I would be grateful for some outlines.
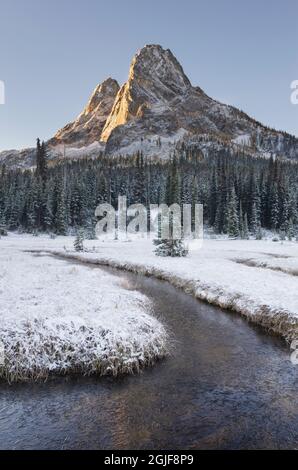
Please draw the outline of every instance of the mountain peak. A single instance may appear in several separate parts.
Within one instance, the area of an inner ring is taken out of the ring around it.
[[[172,92],[177,93],[186,88],[191,86],[189,79],[186,76],[182,67],[173,54],[169,49],[164,49],[162,46],[155,44],[145,46],[137,52],[132,61],[130,69],[129,79],[152,79],[161,81],[165,86],[170,87],[172,86]]]
[[[101,140],[107,141],[113,129],[128,122],[136,118],[141,118],[149,110],[165,109],[172,100],[186,93],[191,87],[191,83],[184,73],[183,68],[169,49],[164,49],[159,45],[153,44],[145,46],[137,52],[131,63],[127,82],[123,85],[118,94],[111,113],[106,123],[101,136]]]
[[[81,114],[73,121],[58,131],[53,139],[49,143],[52,147],[61,144],[73,145],[78,147],[87,145],[99,140],[103,127],[112,109],[114,101],[120,87],[116,80],[109,77],[97,86],[94,90],[89,100],[87,105]]]
[[[125,84],[120,88],[116,80],[108,78],[96,86],[83,112],[72,122],[57,132],[54,138],[47,142],[50,148],[49,152],[54,160],[61,155],[76,158],[88,155],[96,158],[101,150],[107,155],[131,155],[140,150],[145,156],[161,156],[167,158],[180,146],[182,141],[187,145],[199,145],[206,156],[211,149],[224,148],[231,145],[233,149],[240,146],[254,155],[267,156],[271,155],[298,159],[298,139],[283,133],[269,129],[237,109],[219,102],[206,95],[202,89],[191,85],[180,64],[171,51],[157,44],[149,44],[140,49],[133,58],[130,65],[128,78]],[[15,166],[27,154],[29,162],[33,162],[35,157],[34,148],[22,152],[5,152],[0,155],[0,162],[9,161]]]
[[[89,113],[94,111],[103,101],[110,97],[115,98],[116,95],[120,87],[116,80],[109,77],[99,84],[97,85],[92,94],[86,107],[83,112],[78,118],[83,115],[89,114]]]

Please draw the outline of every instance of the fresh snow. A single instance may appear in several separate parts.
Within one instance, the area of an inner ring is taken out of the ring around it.
[[[64,157],[68,159],[76,159],[89,157],[93,156],[97,158],[99,153],[105,151],[105,143],[97,141],[89,145],[80,147],[74,147],[60,144],[55,147],[52,151],[52,158],[59,157]]]
[[[0,328],[1,345],[4,350],[5,363],[0,368],[0,375],[9,381],[31,379],[45,378],[51,373],[62,373],[75,372],[100,375],[136,372],[145,366],[152,364],[167,353],[167,334],[162,324],[152,316],[152,307],[147,297],[127,286],[118,278],[102,270],[67,262],[49,255],[43,256],[26,252],[32,248],[45,248],[62,247],[66,240],[62,237],[53,241],[45,237],[38,238],[11,235],[0,240],[0,303],[1,307]]]
[[[1,337],[6,350],[6,363],[1,375],[11,379],[45,377],[51,372],[66,373],[70,371],[101,374],[136,371],[167,353],[168,337],[163,325],[152,316],[150,301],[138,292],[127,290],[117,277],[98,269],[92,269],[92,264],[112,266],[165,280],[195,297],[216,305],[236,311],[251,321],[290,341],[298,338],[298,244],[294,242],[274,242],[270,239],[258,241],[251,240],[205,239],[201,249],[191,249],[187,258],[161,258],[154,255],[152,241],[145,238],[131,241],[84,240],[86,252],[76,253],[73,249],[74,237],[58,237],[54,239],[44,235],[37,237],[10,234],[0,240],[0,259],[1,263],[0,286],[1,316],[0,325]],[[50,253],[71,259],[71,263],[50,255]],[[90,265],[77,264],[77,260]]]
[[[142,139],[138,138],[132,143],[128,145],[122,147],[117,151],[113,152],[113,156],[126,155],[131,155],[135,154],[139,151],[143,152],[148,158],[153,157],[167,158],[169,156],[170,152],[174,150],[177,143],[183,139],[188,133],[185,129],[181,128],[171,135],[166,136],[155,134],[146,133],[144,137],[143,135]],[[158,145],[158,141],[160,141],[160,146]]]
[[[246,146],[250,146],[251,140],[251,136],[248,134],[244,134],[240,135],[234,139],[232,139],[232,142],[237,143],[235,144]]]
[[[78,255],[72,251],[72,240],[66,242],[66,251],[58,247],[51,249],[62,255],[92,263],[104,264],[121,268],[166,280],[178,287],[198,298],[219,306],[233,310],[243,315],[253,322],[261,325],[272,332],[283,337],[288,341],[298,338],[298,297],[297,293],[298,279],[298,244],[294,242],[280,242],[276,243],[271,240],[263,240],[259,241],[251,240],[208,239],[204,241],[201,249],[191,250],[189,256],[185,258],[165,258],[157,257],[153,252],[153,246],[149,239],[129,241],[100,241],[84,242],[87,248],[95,247],[95,252],[86,252]]]

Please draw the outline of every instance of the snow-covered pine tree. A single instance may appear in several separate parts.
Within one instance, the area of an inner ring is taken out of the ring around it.
[[[192,209],[195,207],[196,206],[194,205],[199,203],[199,185],[198,178],[196,175],[192,178],[191,185],[191,199]],[[194,229],[195,221],[195,212],[196,211],[192,210],[192,220],[191,221],[192,229]]]
[[[263,238],[263,232],[261,227],[260,225],[257,229],[256,236],[256,240],[262,240]]]
[[[244,220],[242,206],[242,201],[240,201],[239,208],[239,235],[242,240],[244,238],[243,234],[244,230]]]
[[[56,202],[56,210],[54,222],[55,224],[56,233],[59,235],[65,235],[67,230],[66,210],[65,195],[64,187],[62,181],[58,181],[58,184],[56,190],[57,201]]]
[[[103,203],[104,202],[108,202],[108,186],[107,181],[105,175],[101,172],[98,179],[97,190],[97,204]]]
[[[7,236],[8,232],[7,234],[7,229],[5,225],[0,224],[0,239],[2,235],[3,236]]]
[[[137,153],[136,162],[136,173],[134,183],[134,203],[146,204],[147,200],[146,182],[145,171],[145,167],[143,154],[140,152]]]
[[[287,231],[286,233],[289,241],[296,237],[296,233],[297,233],[293,222],[292,217],[289,221]]]
[[[8,169],[3,165],[0,169],[0,204],[1,218],[9,229],[32,232],[36,229],[62,233],[66,233],[68,228],[87,227],[90,214],[93,214],[97,204],[104,201],[111,202],[116,207],[118,194],[127,194],[129,204],[135,203],[144,189],[146,203],[159,204],[168,200],[168,189],[175,193],[175,185],[179,190],[179,196],[174,202],[190,203],[193,196],[204,205],[204,216],[217,233],[227,233],[227,225],[230,188],[234,186],[238,201],[241,201],[243,218],[247,214],[250,228],[256,233],[258,227],[276,230],[287,230],[291,218],[295,228],[298,223],[297,211],[298,207],[298,164],[293,160],[252,158],[228,149],[211,152],[204,159],[200,150],[182,143],[175,150],[175,159],[169,160],[148,159],[146,154],[142,163],[140,154],[130,157],[115,157],[112,162],[103,155],[97,159],[60,162],[47,168],[45,183],[41,175],[42,171],[40,164],[38,172]],[[177,160],[178,179],[171,176]],[[167,179],[171,181],[172,188],[167,183]]]
[[[249,237],[248,220],[247,213],[244,214],[243,225],[243,239],[247,239],[248,241]]]
[[[158,237],[154,242],[156,248],[154,251],[157,256],[166,257],[185,257],[188,253],[188,249],[186,248],[182,239],[174,239],[173,218],[172,214],[170,214],[169,227],[169,239],[163,239]],[[167,180],[166,195],[166,201],[169,206],[180,202],[180,191],[179,176],[177,167],[176,163],[176,159],[174,159],[173,164],[170,169]],[[163,222],[159,216],[159,222]],[[158,228],[159,233],[160,228]]]
[[[53,219],[52,199],[52,194],[49,190],[47,197],[45,208],[44,220],[45,230],[48,232],[50,232],[52,227]]]
[[[260,216],[257,203],[258,202],[254,201],[252,207],[251,222],[250,226],[251,228],[251,232],[256,235],[261,225],[260,218]]]
[[[156,248],[154,251],[157,256],[166,257],[183,257],[187,256],[188,252],[188,249],[186,248],[184,243],[182,239],[167,239],[165,240],[154,240],[154,244],[158,246]]]
[[[291,208],[290,209],[289,191],[288,182],[284,181],[282,185],[280,185],[280,208],[279,221],[280,229],[287,234],[288,233],[290,216],[290,212]]]
[[[44,183],[46,179],[47,167],[47,158],[46,147],[44,142],[40,143],[40,139],[38,137],[37,141],[36,154],[36,171],[35,173],[37,178],[41,178]]]
[[[216,218],[216,210],[217,206],[218,190],[217,182],[216,171],[214,167],[212,174],[210,186],[209,199],[209,222],[211,226],[213,226],[215,222]]]
[[[227,230],[229,237],[231,237],[235,238],[239,236],[239,227],[238,206],[238,201],[235,190],[234,185],[231,190],[231,191],[227,208],[227,218],[226,222],[227,226]]]
[[[259,185],[256,177],[253,173],[250,189],[251,189],[250,197],[251,201],[250,208],[250,228],[252,233],[255,234],[257,233],[259,228],[261,225],[261,198],[259,189]]]
[[[270,199],[270,209],[271,207],[270,214],[270,221],[271,227],[273,230],[277,230],[279,223],[279,199],[278,188],[277,183],[274,183],[273,186]]]
[[[90,213],[87,220],[85,233],[86,235],[86,239],[91,240],[96,240],[96,230],[95,232],[96,220],[94,216],[93,218],[91,214]]]
[[[242,240],[243,239],[249,239],[248,218],[246,212],[243,216],[242,203],[242,201],[240,201],[239,216],[239,234]]]
[[[84,250],[84,243],[83,245],[84,239],[84,233],[82,229],[79,229],[77,232],[76,239],[75,237],[74,244],[74,248],[76,252],[83,252]]]

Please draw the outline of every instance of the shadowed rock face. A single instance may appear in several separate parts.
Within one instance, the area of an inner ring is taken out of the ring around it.
[[[55,146],[61,144],[70,145],[74,147],[80,147],[87,146],[95,142],[100,140],[101,133],[105,124],[107,118],[111,111],[117,94],[119,89],[119,86],[116,80],[109,78],[96,87],[86,107],[76,120],[67,125],[56,133],[55,137],[48,142],[50,146]]]
[[[77,119],[60,130],[48,143],[49,158],[55,160],[65,156],[69,158],[96,157],[103,151],[108,155],[129,155],[141,150],[145,156],[155,156],[168,158],[182,142],[191,145],[201,146],[206,155],[216,149],[231,146],[240,146],[252,155],[267,156],[271,154],[288,158],[298,159],[298,139],[285,133],[269,129],[234,107],[216,101],[205,94],[201,88],[192,86],[179,63],[170,50],[166,50],[158,45],[147,45],[136,54],[132,61],[127,82],[120,88],[117,82],[110,78],[97,86],[86,107]],[[10,165],[23,167],[32,165],[34,149],[29,149],[22,151],[0,152],[0,162],[6,162]]]

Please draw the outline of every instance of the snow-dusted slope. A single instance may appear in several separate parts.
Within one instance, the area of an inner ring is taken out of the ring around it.
[[[26,169],[34,166],[36,157],[34,148],[27,148],[20,150],[9,150],[0,152],[0,165],[6,164],[5,165],[10,168],[22,168]]]
[[[93,92],[86,107],[73,122],[68,124],[57,132],[55,136],[47,142],[47,150],[49,160],[57,161],[62,158],[73,159],[81,158],[86,156],[96,158],[99,154],[105,150],[105,143],[100,141],[100,136],[106,121],[112,109],[115,98],[119,89],[118,82],[110,77],[97,86]],[[3,163],[10,167],[21,168],[29,168],[35,165],[35,148],[29,148],[20,151],[16,150],[12,150],[0,152],[0,165]]]
[[[298,156],[298,141],[290,136],[270,130],[258,123],[242,112],[233,107],[216,101],[205,94],[201,88],[192,86],[179,63],[170,50],[164,50],[160,45],[148,45],[139,51],[134,58],[130,68],[128,80],[119,91],[111,113],[102,132],[101,139],[107,142],[106,151],[109,155],[122,154],[129,154],[141,149],[146,155],[158,155],[167,157],[173,149],[173,145],[183,138],[186,143],[191,138],[205,134],[239,145],[249,147],[251,151],[263,154],[269,152],[294,158]]]

